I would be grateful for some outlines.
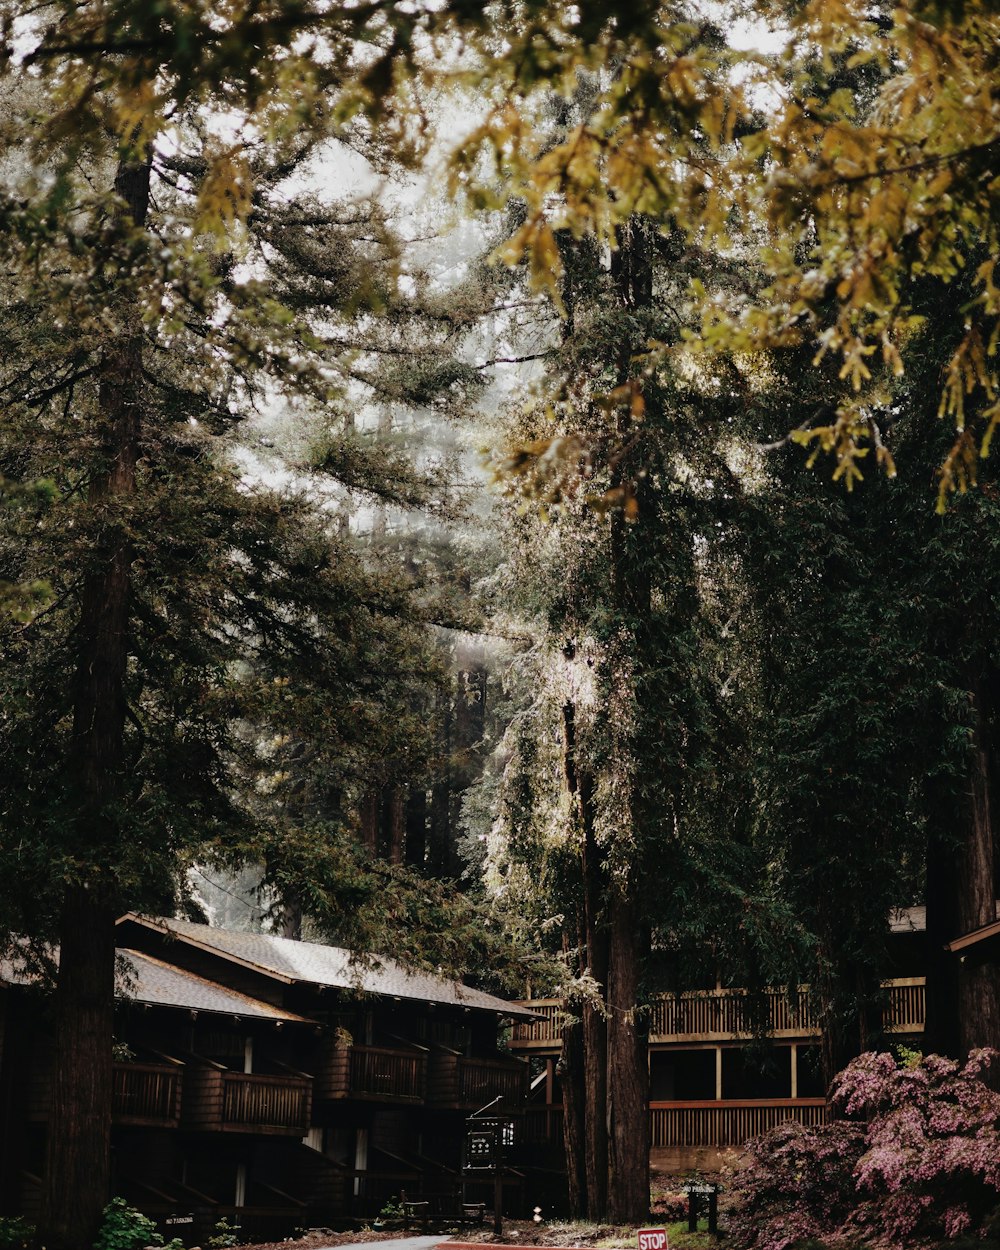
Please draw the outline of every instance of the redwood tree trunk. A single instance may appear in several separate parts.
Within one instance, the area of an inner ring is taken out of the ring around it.
[[[648,823],[639,778],[633,778],[627,808],[621,814],[622,836],[628,839],[627,866],[618,866],[609,899],[607,1122],[609,1137],[609,1219],[622,1223],[645,1222],[649,1213],[649,1091],[647,1031],[640,1015],[640,987],[649,944],[649,925],[643,914],[643,875],[646,869]],[[648,556],[651,537],[644,534],[652,505],[647,476],[625,456],[612,474],[612,486],[633,491],[638,510],[630,521],[623,511],[613,514],[610,529],[612,585],[617,617],[633,636],[621,684],[631,685],[636,699],[643,675],[655,667],[663,641],[652,631],[652,587]],[[623,314],[632,314],[651,305],[653,287],[648,224],[636,216],[618,228],[618,245],[611,262]],[[617,384],[624,385],[630,381],[633,355],[641,347],[629,337],[622,341]],[[618,438],[624,446],[635,432],[632,408],[618,415]],[[627,747],[634,752],[640,730],[633,728]]]
[[[564,1026],[560,1064],[560,1079],[563,1103],[564,1135],[569,1208],[570,1217],[576,1219],[587,1218],[585,1107],[583,1076],[583,1046],[582,1023],[579,1019]],[[579,1004],[568,1004],[571,1011],[579,1009]]]
[[[40,1245],[61,1250],[85,1250],[94,1243],[103,1208],[109,1198],[114,1006],[115,912],[95,890],[77,887],[66,890],[61,920],[62,940],[56,1007],[56,1055],[39,1232]]]
[[[603,853],[595,835],[594,780],[587,770],[580,767],[577,751],[575,706],[568,702],[563,709],[565,779],[575,810],[581,846],[581,932],[579,936],[582,963],[581,972],[585,972],[603,997],[608,976],[608,936],[603,915],[607,881]],[[599,1220],[606,1218],[608,1197],[607,1070],[607,1023],[603,998],[586,997],[582,1002],[581,1017],[583,1093],[583,1139],[586,1212],[588,1218]],[[567,658],[573,658],[574,648],[570,644],[566,649]]]
[[[966,787],[958,809],[960,836],[958,844],[943,834],[931,837],[928,849],[927,892],[927,1024],[924,1043],[928,1049],[962,1058],[974,1047],[1000,1047],[1000,991],[994,969],[980,965],[971,957],[964,960],[943,950],[945,943],[995,920],[995,855],[992,823],[991,778],[994,752],[990,724],[989,692],[977,683],[971,693],[975,717],[975,736]],[[948,806],[939,820],[946,831],[955,809]],[[992,1083],[1000,1079],[1000,1071],[991,1073]]]
[[[985,696],[980,688],[973,695],[977,719],[976,741],[969,776],[966,835],[959,848],[956,860],[958,884],[955,912],[957,923],[956,937],[991,923],[996,919],[994,845],[990,788],[992,743],[989,731],[989,710],[984,706]],[[957,964],[958,1048],[961,1055],[976,1047],[1000,1047],[1000,992],[995,967],[967,958]],[[1000,1071],[992,1072],[994,1083],[1000,1078]]]
[[[39,1226],[40,1241],[51,1250],[87,1250],[93,1243],[109,1193],[116,898],[113,873],[119,832],[116,808],[122,797],[125,766],[126,678],[131,591],[130,500],[135,496],[142,400],[142,330],[128,308],[114,308],[126,327],[107,352],[100,372],[99,405],[103,435],[100,460],[91,477],[89,500],[96,532],[92,561],[83,581],[74,695],[73,731],[69,765],[75,783],[78,807],[75,828],[92,869],[66,884],[60,923],[60,966],[56,997],[56,1063]],[[117,172],[114,191],[126,202],[119,219],[140,226],[145,223],[149,192],[149,162],[122,159]]]
[[[645,1222],[649,1214],[649,1117],[648,1030],[638,1009],[641,978],[649,947],[648,928],[636,913],[631,898],[619,888],[613,890],[610,902],[610,954],[608,988],[608,1112],[610,1157],[609,1220],[620,1224]]]

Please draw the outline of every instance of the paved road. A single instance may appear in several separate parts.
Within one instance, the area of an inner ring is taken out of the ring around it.
[[[450,1239],[447,1234],[409,1236],[369,1242],[347,1244],[338,1246],[333,1250],[430,1250],[434,1247]]]

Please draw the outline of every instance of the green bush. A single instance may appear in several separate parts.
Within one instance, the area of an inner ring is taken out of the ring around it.
[[[124,1198],[116,1197],[104,1209],[102,1224],[94,1245],[94,1250],[138,1250],[146,1246],[163,1246],[163,1237],[157,1232],[155,1222],[128,1205]],[[179,1242],[171,1242],[171,1247],[179,1246]]]
[[[222,1216],[214,1226],[215,1231],[214,1235],[208,1238],[206,1243],[210,1250],[228,1250],[238,1244],[240,1230],[238,1225],[230,1225],[226,1218]]]
[[[35,1230],[34,1226],[18,1215],[14,1217],[0,1217],[0,1250],[25,1250],[30,1245],[34,1238]]]

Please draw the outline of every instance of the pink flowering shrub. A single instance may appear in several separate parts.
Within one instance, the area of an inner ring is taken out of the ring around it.
[[[998,1052],[982,1050],[973,1052],[964,1065],[933,1055],[901,1067],[886,1053],[863,1054],[836,1077],[830,1092],[835,1121],[812,1130],[790,1122],[751,1142],[749,1165],[735,1177],[733,1189],[740,1202],[731,1237],[738,1250],[784,1250],[817,1240],[840,1245],[861,1243],[896,1250],[957,1242],[971,1236],[983,1250],[1000,1242],[984,1240],[1000,1204],[1000,1098],[979,1077]]]

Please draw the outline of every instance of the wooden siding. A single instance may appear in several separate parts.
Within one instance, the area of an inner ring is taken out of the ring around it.
[[[651,1006],[650,1042],[654,1044],[683,1044],[730,1041],[752,1034],[751,1002],[746,992],[738,988],[659,996]],[[801,987],[793,995],[781,990],[767,991],[763,997],[764,1022],[771,1037],[787,1039],[816,1037],[820,1031],[810,1005],[808,987]],[[883,1014],[886,1031],[913,1034],[923,1032],[925,1013],[924,977],[892,979],[883,984],[889,998]],[[519,1004],[541,1014],[543,1020],[514,1024],[511,1041],[512,1049],[554,1051],[560,1047],[564,1007],[558,999],[543,999]]]

